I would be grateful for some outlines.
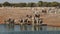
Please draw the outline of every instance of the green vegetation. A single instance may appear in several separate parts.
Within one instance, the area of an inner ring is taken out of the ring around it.
[[[4,7],[8,6],[9,7],[58,7],[56,6],[60,7],[60,3],[55,1],[53,2],[46,2],[40,1],[37,3],[32,2],[30,3],[14,3],[4,2],[2,5],[0,2],[0,7],[4,6]]]

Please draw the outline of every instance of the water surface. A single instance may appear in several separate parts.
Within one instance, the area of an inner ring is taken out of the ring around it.
[[[56,33],[60,34],[60,27],[56,27],[48,26],[38,26],[26,25],[16,25],[12,26],[6,25],[0,25],[0,34],[21,34],[19,33],[24,34],[58,34]]]

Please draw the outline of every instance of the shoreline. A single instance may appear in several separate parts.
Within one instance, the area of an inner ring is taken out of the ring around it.
[[[41,26],[45,26],[56,27],[60,27],[60,25],[50,25],[46,24],[48,25],[38,25]],[[8,24],[0,24],[1,25],[10,25]],[[13,24],[16,25],[21,25],[19,24]]]

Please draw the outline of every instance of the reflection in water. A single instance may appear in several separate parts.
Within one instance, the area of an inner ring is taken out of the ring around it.
[[[9,31],[14,31],[14,26],[12,25],[6,25],[6,30]]]
[[[26,25],[20,25],[19,28],[20,26],[20,31],[42,31],[42,26],[38,26]],[[15,31],[15,30],[14,26],[10,25],[6,25],[7,32],[8,31]]]
[[[43,29],[41,25],[40,28],[41,32]]]
[[[26,25],[20,25],[20,30],[23,31],[38,31],[42,30],[42,26],[38,26]]]
[[[23,31],[42,31],[42,29],[43,31],[42,26],[38,26],[26,25],[19,25],[20,29],[18,30]],[[15,31],[15,27],[14,29],[15,26],[10,25],[6,25],[7,32],[8,31]]]
[[[34,26],[34,31],[38,31],[42,30],[42,26]]]
[[[20,30],[22,31],[26,31],[27,29],[27,25],[20,25]]]
[[[6,25],[7,26],[0,25],[0,31],[60,31],[60,27],[56,27],[44,26],[38,26],[26,25],[16,25],[12,26]]]

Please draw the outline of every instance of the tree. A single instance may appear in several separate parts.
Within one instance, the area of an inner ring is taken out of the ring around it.
[[[48,2],[46,6],[48,7],[52,7],[51,2]]]
[[[57,2],[48,2],[47,5],[49,7],[55,7],[59,5],[59,3]]]
[[[37,4],[32,2],[30,3],[29,4],[28,2],[27,7],[37,7]]]
[[[7,7],[5,6],[10,6],[12,5],[8,2],[4,2],[3,5],[3,6]]]
[[[0,4],[0,7],[2,7],[2,4]]]
[[[42,7],[43,3],[43,1],[39,1],[38,4],[39,7]]]
[[[20,3],[15,5],[18,7],[26,7],[26,3]]]
[[[58,6],[58,2],[52,2],[51,5],[55,7]]]
[[[48,2],[43,2],[42,6],[45,7],[47,7]]]
[[[5,2],[2,4],[0,4],[0,7],[3,6],[7,7],[6,6],[12,7],[10,6],[19,7],[53,7],[60,6],[60,3],[53,1],[55,2],[46,2],[40,1],[37,3],[32,2],[30,3],[16,3],[12,4],[14,3]]]

